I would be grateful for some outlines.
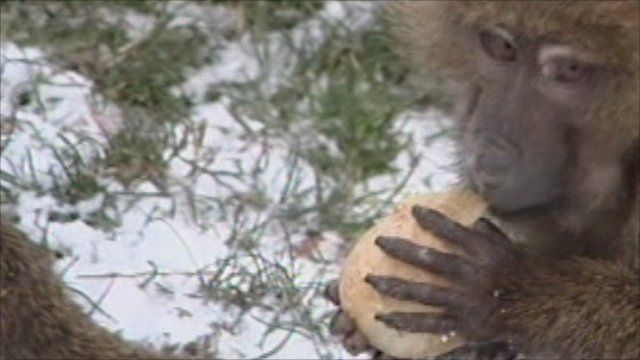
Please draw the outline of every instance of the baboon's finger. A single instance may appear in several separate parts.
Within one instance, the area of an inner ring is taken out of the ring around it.
[[[372,349],[365,336],[357,331],[349,336],[345,337],[342,343],[344,348],[352,355],[357,355],[364,352],[368,351]]]
[[[375,319],[382,322],[389,327],[399,330],[414,333],[423,333],[446,334],[454,330],[455,328],[455,320],[443,313],[427,313],[405,312],[390,312],[392,313],[376,314]]]
[[[347,314],[342,311],[337,311],[332,317],[330,321],[329,330],[331,335],[338,336],[342,336],[349,335],[356,331],[356,327],[354,322]]]
[[[330,281],[328,285],[325,287],[324,292],[323,294],[326,299],[330,301],[337,306],[340,306],[339,287],[339,282],[337,279]]]

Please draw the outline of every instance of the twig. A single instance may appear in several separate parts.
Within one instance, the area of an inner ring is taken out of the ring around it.
[[[212,271],[205,272],[193,271],[162,272],[160,271],[142,271],[144,272],[124,273],[114,272],[98,274],[83,274],[77,275],[77,278],[82,279],[100,279],[123,278],[134,278],[154,276],[155,277],[181,276],[185,276],[187,277],[205,275],[215,276],[218,272]]]

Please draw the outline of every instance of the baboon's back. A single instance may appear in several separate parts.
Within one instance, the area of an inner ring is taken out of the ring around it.
[[[52,254],[28,240],[25,235],[4,219],[0,220],[0,359],[141,359],[160,358],[154,354],[126,342],[95,324],[82,310],[79,306],[70,300],[61,281],[54,272]]]

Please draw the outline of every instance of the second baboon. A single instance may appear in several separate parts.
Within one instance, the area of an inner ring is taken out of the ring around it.
[[[460,170],[467,185],[488,199],[495,220],[508,236],[491,226],[480,231],[459,226],[437,212],[414,208],[414,216],[422,226],[459,247],[468,257],[453,256],[417,246],[406,239],[380,239],[379,246],[390,255],[443,276],[453,285],[447,289],[390,278],[369,277],[370,284],[382,293],[405,300],[443,307],[443,314],[379,314],[377,318],[392,327],[408,331],[447,334],[453,331],[473,343],[504,342],[533,358],[614,359],[640,359],[639,195],[640,77],[640,1],[429,1],[391,3],[390,9],[394,31],[404,53],[416,69],[434,71],[450,81],[460,95],[459,120]],[[343,320],[346,343],[363,343],[357,332]]]
[[[6,220],[0,218],[0,359],[152,359],[171,358],[150,351],[125,341],[95,324],[69,297],[63,283],[55,273],[53,267],[53,254],[30,241],[24,234]]]

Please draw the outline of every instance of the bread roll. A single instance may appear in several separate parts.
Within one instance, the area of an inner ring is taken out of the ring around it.
[[[381,220],[361,237],[344,262],[339,289],[342,309],[351,316],[372,345],[387,354],[395,357],[412,359],[429,357],[444,353],[463,344],[459,337],[450,337],[439,335],[402,332],[388,327],[374,318],[375,314],[395,311],[418,312],[438,312],[437,308],[410,302],[392,299],[376,292],[363,278],[368,274],[385,275],[442,286],[447,286],[446,282],[438,276],[391,258],[383,253],[373,242],[379,236],[395,236],[405,238],[420,244],[443,251],[452,251],[440,240],[421,228],[413,218],[411,211],[413,204],[435,209],[464,225],[468,226],[474,223],[486,209],[486,204],[480,197],[466,190],[455,189],[441,193],[413,196],[404,201],[395,212]]]

